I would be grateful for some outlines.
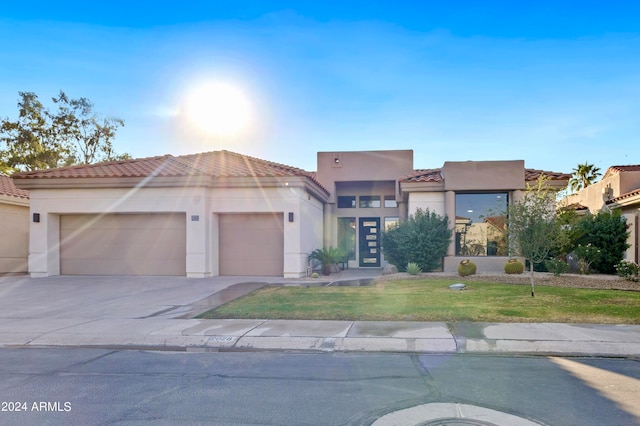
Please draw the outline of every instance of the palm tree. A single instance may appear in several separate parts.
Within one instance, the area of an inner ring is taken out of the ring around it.
[[[572,191],[575,192],[585,188],[594,183],[597,178],[601,175],[600,168],[596,167],[592,164],[585,163],[577,165],[579,166],[573,169],[573,175],[569,181],[569,184]]]

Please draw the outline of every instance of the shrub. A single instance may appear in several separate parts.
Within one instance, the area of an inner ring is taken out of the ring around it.
[[[629,261],[623,260],[618,263],[615,268],[618,275],[622,277],[626,280],[636,282],[640,280],[640,266],[633,261]]]
[[[513,258],[514,259],[510,259],[505,263],[504,268],[505,273],[510,274],[522,274],[524,270],[524,265],[520,260]]]
[[[627,230],[627,225],[626,220],[619,211],[612,212],[601,211],[595,215],[587,215],[575,225],[580,236],[575,243],[584,246],[590,244],[601,250],[600,253],[592,261],[591,266],[595,272],[608,274],[612,274],[616,272],[615,267],[624,257],[624,253],[629,246],[626,242],[629,234]],[[580,259],[580,254],[576,248],[576,252]]]
[[[569,267],[568,263],[562,260],[558,259],[549,259],[545,260],[544,264],[547,270],[548,271],[553,273],[553,275],[558,276],[568,271]]]
[[[476,273],[476,267],[475,263],[470,260],[466,259],[461,261],[458,267],[458,274],[461,276],[468,276]]]
[[[406,272],[410,275],[419,275],[422,271],[422,269],[417,263],[413,262],[409,262],[406,268]]]
[[[319,278],[319,274],[315,272],[311,274],[311,278]]]
[[[575,254],[577,255],[580,267],[579,274],[589,274],[591,269],[591,265],[598,259],[601,254],[601,250],[594,245],[590,243],[584,246],[580,244],[575,248]]]
[[[382,251],[387,261],[401,270],[411,262],[418,264],[423,271],[430,271],[439,268],[451,240],[452,231],[449,227],[449,219],[428,210],[417,209],[416,213],[392,228],[382,233]]]

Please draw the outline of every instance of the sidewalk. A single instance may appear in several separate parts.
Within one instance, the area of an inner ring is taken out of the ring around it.
[[[496,324],[486,323],[327,321],[245,320],[218,320],[184,319],[197,311],[223,302],[221,295],[230,292],[233,298],[267,283],[288,284],[272,278],[259,279],[238,277],[234,279],[140,278],[103,277],[52,277],[33,280],[29,278],[13,278],[0,280],[0,347],[102,347],[192,351],[273,351],[358,352],[460,353],[610,356],[640,357],[640,325],[606,325],[539,323]],[[340,274],[332,279],[364,279],[362,272]]]
[[[246,320],[209,320],[157,318],[142,319],[101,319],[87,321],[68,319],[3,321],[0,327],[0,346],[7,347],[106,347],[198,351],[258,351],[263,350],[331,352],[335,351],[358,352],[469,353],[609,356],[640,357],[640,325],[585,325],[548,323],[536,324],[445,323],[397,322]]]

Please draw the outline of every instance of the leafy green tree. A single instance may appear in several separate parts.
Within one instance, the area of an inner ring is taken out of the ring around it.
[[[438,215],[428,210],[417,209],[417,211],[406,220],[382,233],[382,250],[387,261],[395,266],[400,270],[404,270],[409,263],[415,263],[424,271],[431,271],[441,266],[442,259],[446,254],[447,248],[451,242],[452,232],[449,226],[448,217]]]
[[[87,98],[71,99],[62,90],[57,97],[52,100],[57,109],[53,110],[47,109],[33,92],[19,92],[18,117],[15,121],[7,118],[0,121],[0,171],[10,174],[17,171],[28,171],[58,167],[76,164],[84,164],[125,158],[129,158],[129,154],[118,154],[114,152],[112,143],[118,128],[125,124],[122,119],[102,117],[93,112],[93,104]]]
[[[584,246],[590,245],[600,250],[598,254],[592,261],[591,268],[596,272],[610,274],[616,273],[615,267],[624,257],[625,250],[629,247],[627,241],[629,234],[625,216],[624,218],[619,211],[608,212],[603,210],[594,215],[590,213],[576,224],[576,230],[580,236],[576,240],[576,244]]]
[[[585,163],[583,164],[578,164],[577,167],[573,169],[573,175],[569,181],[569,185],[572,191],[577,191],[585,188],[594,183],[600,175],[601,177],[600,168],[596,167],[592,164]]]
[[[0,122],[0,171],[10,174],[15,171],[27,171],[57,167],[65,165],[66,161],[70,154],[69,150],[61,135],[54,128],[50,113],[44,107],[35,94],[30,92],[19,92],[20,98],[18,102],[18,119],[14,121],[5,119]]]
[[[540,263],[547,259],[554,248],[558,246],[561,236],[559,223],[556,216],[555,203],[555,193],[548,184],[548,178],[541,174],[535,187],[529,187],[522,200],[512,203],[508,209],[508,236],[512,251],[517,255],[521,256],[529,261],[530,273],[531,295],[535,297],[534,274],[534,264]]]

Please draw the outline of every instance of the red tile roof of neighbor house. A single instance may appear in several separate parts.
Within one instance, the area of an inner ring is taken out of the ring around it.
[[[640,188],[634,190],[620,195],[611,199],[606,202],[608,204],[619,201],[624,199],[629,198],[636,196],[640,196]]]
[[[0,174],[0,195],[5,195],[20,198],[29,199],[29,191],[21,189],[16,188],[12,178],[2,174]]]
[[[608,168],[603,177],[603,178],[613,174],[615,173],[626,172],[635,172],[640,171],[640,165],[619,165],[617,166],[612,166]]]
[[[433,182],[438,183],[443,181],[441,173],[441,169],[422,169],[420,170],[416,170],[415,173],[408,175],[400,179],[401,182]],[[550,171],[546,171],[535,169],[525,169],[525,181],[529,182],[537,180],[541,174],[543,174],[553,180],[567,180],[571,178],[571,174]]]

